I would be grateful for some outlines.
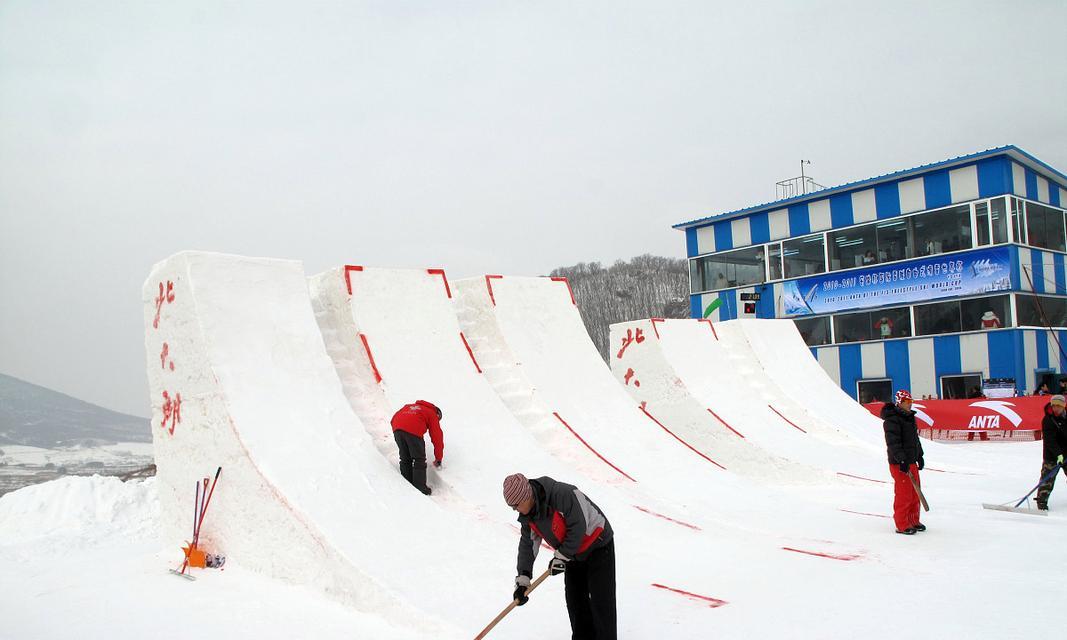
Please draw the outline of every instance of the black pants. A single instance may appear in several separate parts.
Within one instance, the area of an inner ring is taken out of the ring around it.
[[[1058,472],[1050,477],[1047,481],[1040,485],[1037,492],[1036,501],[1041,508],[1047,507],[1047,503],[1050,495],[1054,487],[1055,482]],[[1054,462],[1044,461],[1041,467],[1040,478],[1044,478],[1044,476],[1050,473],[1057,464]],[[1066,476],[1067,474],[1067,467],[1061,467]]]
[[[572,640],[617,640],[615,561],[614,540],[592,552],[585,560],[568,562],[565,573],[565,595],[572,631]]]
[[[427,470],[425,443],[423,439],[405,431],[398,429],[393,432],[399,451],[399,465],[402,476],[423,493],[429,493],[426,481]]]

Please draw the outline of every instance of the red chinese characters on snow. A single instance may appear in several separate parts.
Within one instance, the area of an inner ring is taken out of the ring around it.
[[[635,373],[633,368],[628,368],[624,376],[625,385],[629,385],[632,378],[635,386],[636,387],[640,387],[640,381],[633,377]]]
[[[168,280],[165,289],[162,282],[159,283],[159,294],[155,300],[156,310],[155,316],[153,322],[153,328],[158,329],[161,312],[162,307],[164,303],[172,303],[175,298],[173,290],[173,282]]]
[[[169,369],[174,372],[175,368],[175,365],[172,359],[169,359],[169,347],[168,343],[164,342],[162,348],[160,356],[161,364],[161,368],[166,369],[169,363]]]
[[[627,329],[626,334],[622,339],[621,347],[617,354],[617,359],[621,359],[625,351],[631,344],[635,343],[640,344],[645,340],[642,329],[639,328],[635,331],[631,329]]]
[[[182,401],[181,394],[177,393],[173,400],[167,390],[162,391],[163,403],[162,407],[163,419],[160,428],[167,429],[168,422],[170,422],[169,432],[172,436],[176,425],[181,422],[181,407]]]

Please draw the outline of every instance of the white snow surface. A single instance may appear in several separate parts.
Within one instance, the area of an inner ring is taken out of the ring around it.
[[[617,381],[590,343],[564,282],[508,277],[472,280],[449,282],[441,271],[337,268],[307,280],[298,262],[185,252],[158,264],[145,285],[146,343],[158,476],[142,483],[98,477],[64,478],[0,497],[0,636],[16,638],[471,638],[509,603],[518,529],[499,492],[506,473],[546,474],[577,485],[603,508],[616,530],[620,638],[763,638],[1036,637],[1049,629],[1033,594],[1057,594],[1061,585],[1067,490],[1053,492],[1048,518],[982,510],[979,504],[1017,499],[1036,482],[1041,442],[928,446],[922,484],[933,509],[922,517],[930,530],[913,537],[896,535],[890,520],[892,493],[879,424],[813,378],[822,370],[780,322],[766,332],[745,323],[716,323],[717,341],[706,322],[682,321],[641,322],[615,328],[613,357],[627,328],[643,327],[644,341],[631,345],[616,363],[634,369],[642,387]],[[398,407],[421,397],[444,409],[445,468],[430,475],[433,497],[419,495],[398,473],[388,419]],[[568,637],[561,578],[552,578],[501,623],[489,638]],[[195,570],[195,583],[170,575],[191,532],[195,483],[224,467],[203,526],[202,546],[229,558],[223,570]],[[162,392],[182,393],[181,420],[172,433],[162,427]],[[174,284],[175,301],[161,305],[159,327],[153,327],[159,282]],[[738,437],[705,410],[711,406],[745,438]],[[772,404],[806,433],[765,410]],[[161,356],[164,341],[175,368]]]

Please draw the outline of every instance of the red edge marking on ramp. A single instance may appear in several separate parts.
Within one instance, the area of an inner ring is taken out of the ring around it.
[[[478,364],[473,353],[471,348],[462,331],[461,331],[459,335],[478,373],[483,373]]]
[[[775,413],[789,424],[798,430],[804,433],[808,433],[806,431],[791,421],[787,418],[780,412],[771,405],[769,403],[767,406]]]
[[[708,603],[709,608],[717,608],[728,604],[728,602],[720,599],[701,595],[655,583],[651,583],[652,587],[676,593],[701,602]]]
[[[500,279],[504,277],[500,275],[485,275],[486,287],[493,306],[496,306],[495,298],[492,287],[491,279]]]
[[[557,282],[562,282],[566,285],[572,304],[572,305],[576,306],[576,301],[572,290],[568,280],[566,277],[550,277],[551,280]]]
[[[869,478],[851,474],[842,472],[837,472],[837,475],[853,478],[876,483],[888,484],[888,481]]]
[[[730,425],[711,409],[707,407],[707,411],[710,413],[719,421],[731,431],[739,437],[744,439],[745,437]]]
[[[862,558],[862,555],[852,554],[845,554],[841,555],[798,549],[790,547],[782,547],[783,550],[803,554],[826,558],[844,561],[850,561]]]
[[[633,478],[624,472],[605,458],[585,441],[579,434],[575,431],[570,426],[557,412],[553,412],[553,414],[580,442],[606,464],[631,481],[636,482]]]
[[[660,340],[660,335],[657,328],[656,324],[660,322],[664,322],[664,318],[651,318],[650,321],[656,337]]]
[[[352,285],[350,277],[351,272],[356,271],[363,271],[363,267],[358,265],[344,265],[344,277],[347,290],[348,294],[351,296],[353,292]]]
[[[892,518],[888,515],[863,512],[855,511],[847,509],[839,509],[839,511],[854,514],[874,517],[885,518]]]
[[[692,451],[704,459],[725,471],[726,468],[692,446],[665,426],[648,412],[644,406],[639,406],[640,411],[659,426],[670,435]]]
[[[637,505],[632,505],[638,510],[655,517],[660,518],[685,527],[698,531],[702,530],[700,527],[666,516]]]
[[[371,350],[369,346],[367,338],[364,334],[360,333],[359,336],[366,352],[377,383],[382,383],[382,378],[377,367]]]
[[[452,298],[449,285],[444,269],[436,268],[427,269],[427,273],[431,275],[440,275],[444,283],[445,288],[447,297],[451,299]]]
[[[707,323],[713,334],[714,338],[718,341],[717,331],[716,330],[713,323],[710,319],[700,319],[697,321]]]

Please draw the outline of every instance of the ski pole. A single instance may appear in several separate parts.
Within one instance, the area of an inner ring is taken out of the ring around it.
[[[195,526],[193,539],[190,547],[190,551],[197,547],[200,531],[206,510],[212,496],[220,474],[221,474],[221,465],[217,470],[214,480],[202,503],[199,516]],[[189,555],[187,555],[183,563],[179,573],[184,574],[189,562]]]
[[[919,486],[914,477],[910,469],[907,474],[912,485],[919,498],[924,510],[928,512],[930,509],[927,501]]]
[[[518,605],[518,600],[513,600],[510,604],[485,627],[475,638],[475,640],[481,640],[507,615]],[[550,569],[546,569],[544,573],[542,574],[527,588],[526,593],[527,596],[543,581],[549,576]]]
[[[1058,472],[1062,465],[1058,463],[1043,477],[1042,477],[1038,484],[1017,503],[1014,508],[1018,508],[1022,503],[1026,501],[1029,497]]]

